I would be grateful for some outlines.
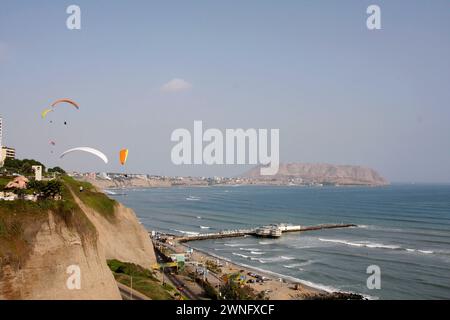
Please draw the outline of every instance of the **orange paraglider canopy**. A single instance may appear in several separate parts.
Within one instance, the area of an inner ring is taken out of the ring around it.
[[[128,155],[128,149],[122,149],[119,154],[120,162],[123,166],[126,163]]]
[[[72,105],[78,109],[79,109],[79,105],[75,102],[73,100],[67,99],[59,99],[57,100],[50,106],[55,107],[57,104],[62,103],[68,103]]]

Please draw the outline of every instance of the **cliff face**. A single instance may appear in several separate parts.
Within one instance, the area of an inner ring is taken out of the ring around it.
[[[105,262],[103,249],[99,244],[95,234],[83,235],[68,227],[65,222],[52,213],[48,213],[48,220],[42,223],[39,230],[31,241],[30,248],[28,256],[19,258],[19,265],[14,265],[5,261],[1,264],[0,281],[0,299],[121,299],[118,289],[113,276]],[[71,290],[66,284],[72,272],[69,266],[78,266],[80,271],[80,290]],[[34,226],[25,226],[25,233]],[[86,236],[91,237],[86,240]]]
[[[80,180],[88,182],[100,189],[117,188],[141,188],[164,187],[170,187],[171,185],[170,181],[164,180],[158,180],[146,178],[138,178],[118,179],[114,178],[109,180],[103,179],[93,179],[85,177]]]
[[[260,167],[254,168],[247,172],[244,176],[249,178],[265,180],[275,180],[281,183],[290,181],[291,180],[303,183],[319,183],[330,184],[353,185],[385,185],[389,183],[373,169],[360,166],[321,164],[299,163],[290,163],[286,164],[280,164],[279,170],[277,174],[273,176],[260,176]]]
[[[76,206],[69,211],[59,210],[52,208],[44,212],[38,210],[32,213],[20,209],[16,212],[0,210],[0,299],[121,299],[117,285],[112,274],[105,260],[113,258],[142,265],[147,268],[156,261],[151,242],[145,230],[140,224],[133,212],[119,204],[115,206],[114,216],[106,217],[84,203],[72,192],[73,200]],[[67,285],[68,280],[74,279],[72,266],[80,269],[80,290]]]
[[[105,219],[102,215],[86,206],[76,197],[78,205],[83,209],[89,219],[94,225],[98,233],[99,241],[104,249],[106,259],[116,259],[121,261],[134,263],[148,269],[156,262],[156,259],[151,241],[149,239],[149,235],[145,228],[140,223],[133,210],[127,208],[121,204],[117,204],[115,213],[113,219]]]

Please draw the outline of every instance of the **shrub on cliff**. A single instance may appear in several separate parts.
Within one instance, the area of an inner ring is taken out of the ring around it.
[[[53,199],[57,196],[61,195],[63,190],[63,186],[61,182],[57,180],[44,181],[40,181],[32,180],[28,183],[28,189],[32,190],[33,191],[38,195],[40,199]]]
[[[153,273],[149,270],[142,267],[136,264],[131,263],[127,263],[119,261],[120,260],[112,259],[114,260],[109,260],[107,261],[108,265],[113,272],[126,274],[134,277],[137,276],[151,278],[155,280],[157,279],[153,277]]]

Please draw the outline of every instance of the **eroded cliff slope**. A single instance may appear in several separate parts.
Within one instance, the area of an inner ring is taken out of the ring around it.
[[[79,194],[78,183],[68,178],[65,182],[65,191],[62,201],[45,200],[36,202],[22,201],[4,202],[0,204],[0,299],[121,299],[120,294],[113,276],[106,263],[107,259],[117,259],[138,264],[148,268],[156,260],[150,240],[145,230],[136,217],[133,211],[110,199],[87,184],[83,185],[86,190]],[[73,280],[76,275],[75,269],[80,271],[80,288],[74,287]]]

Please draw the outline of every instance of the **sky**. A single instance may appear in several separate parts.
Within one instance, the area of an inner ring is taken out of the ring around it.
[[[175,143],[170,140],[171,133],[178,128],[193,130],[193,120],[202,120],[205,128],[280,129],[280,161],[285,162],[313,162],[370,166],[392,182],[450,182],[450,2],[445,0],[423,1],[350,0],[346,1],[271,1],[259,0],[237,1],[44,1],[2,0],[0,4],[0,114],[4,120],[4,144],[16,148],[18,158],[35,158],[50,166],[60,166],[68,170],[147,173],[164,175],[233,176],[248,170],[249,165],[173,165],[170,155]],[[59,159],[61,151],[78,146],[90,146],[103,151],[110,159],[108,166],[89,154],[75,154]],[[80,111],[64,105],[51,115],[52,124],[40,118],[40,113],[58,98],[71,98],[80,105]],[[66,8],[73,3],[81,8],[81,30],[68,30]],[[366,9],[373,3],[381,8],[381,30],[368,30]],[[119,164],[118,151],[125,146],[130,152],[126,167]]]

